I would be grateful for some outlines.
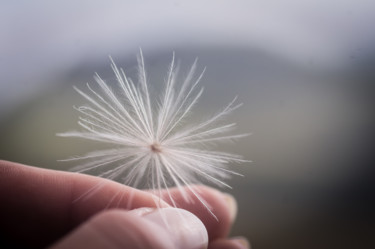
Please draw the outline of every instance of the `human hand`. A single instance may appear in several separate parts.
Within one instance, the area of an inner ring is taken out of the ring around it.
[[[161,209],[157,209],[152,194],[146,191],[137,190],[108,180],[86,175],[36,168],[6,161],[0,161],[0,193],[1,207],[0,216],[1,222],[0,231],[3,237],[15,247],[39,248],[49,246],[53,249],[78,248],[130,248],[134,249],[143,248],[200,248],[219,249],[229,248],[238,249],[249,247],[245,239],[241,238],[226,238],[236,215],[236,202],[231,196],[205,186],[197,186],[200,190],[202,196],[212,208],[219,221],[212,217],[203,206],[196,203],[186,203],[178,189],[170,189],[176,203],[182,210],[172,208],[167,198],[160,203]],[[100,185],[91,197],[75,201],[92,189]],[[164,216],[168,222],[162,221]],[[127,198],[131,193],[133,198]]]

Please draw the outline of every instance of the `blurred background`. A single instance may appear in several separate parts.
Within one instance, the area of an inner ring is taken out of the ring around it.
[[[206,89],[195,116],[199,118],[213,113],[237,96],[244,105],[229,118],[238,123],[238,132],[253,132],[252,136],[241,140],[225,149],[242,155],[254,163],[233,165],[233,169],[245,175],[229,180],[233,190],[226,190],[237,198],[239,206],[238,218],[231,234],[249,237],[253,249],[287,248],[375,248],[374,195],[375,191],[373,149],[375,89],[375,2],[370,0],[260,1],[226,1],[222,0],[158,1],[0,1],[0,158],[40,167],[67,170],[68,165],[56,161],[91,150],[95,145],[80,140],[56,137],[55,133],[78,129],[77,114],[71,106],[83,104],[84,100],[72,89],[73,84],[83,89],[86,82],[94,82],[92,78],[95,71],[109,81],[114,80],[108,55],[112,55],[117,64],[131,74],[136,71],[136,55],[140,46],[145,56],[146,69],[153,89],[159,91],[174,50],[186,73],[194,58],[199,56],[199,69],[208,68],[201,83]]]

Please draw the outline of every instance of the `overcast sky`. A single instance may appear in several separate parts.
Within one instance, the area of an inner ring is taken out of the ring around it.
[[[173,49],[179,45],[185,46],[194,45],[242,46],[267,51],[293,63],[300,63],[312,57],[322,67],[342,67],[353,51],[374,49],[375,1],[354,0],[340,1],[325,0],[297,1],[288,0],[278,1],[191,0],[187,1],[71,1],[36,1],[0,1],[0,114],[17,102],[30,96],[46,83],[49,78],[71,70],[82,61],[106,59],[108,54],[134,55],[139,47],[146,49]]]

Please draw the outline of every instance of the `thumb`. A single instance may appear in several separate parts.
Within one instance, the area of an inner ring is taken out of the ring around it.
[[[141,208],[130,211],[120,210],[111,210],[98,214],[79,227],[71,233],[51,247],[51,249],[86,248],[98,249],[99,248],[111,248],[134,249],[149,248],[153,249],[160,248],[173,249],[171,248],[192,249],[198,249],[207,248],[208,241],[208,237],[206,229],[202,222],[194,215],[186,210],[174,208],[150,209],[152,208]]]

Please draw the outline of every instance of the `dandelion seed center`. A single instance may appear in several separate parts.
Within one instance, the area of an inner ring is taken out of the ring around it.
[[[156,143],[152,143],[154,144],[150,145],[150,148],[152,152],[156,153],[160,153],[161,151],[161,149],[160,144]]]

